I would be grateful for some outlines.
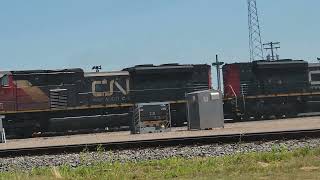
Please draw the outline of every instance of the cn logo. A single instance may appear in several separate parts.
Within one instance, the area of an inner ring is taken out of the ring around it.
[[[93,81],[92,84],[92,90],[93,96],[99,97],[100,96],[111,96],[115,93],[113,92],[120,92],[124,95],[128,95],[130,90],[129,83],[129,79],[126,79],[125,81],[125,85],[121,86],[119,82],[115,80],[109,80],[105,79],[101,81]],[[116,86],[116,91],[115,89]],[[123,87],[124,86],[126,87]]]

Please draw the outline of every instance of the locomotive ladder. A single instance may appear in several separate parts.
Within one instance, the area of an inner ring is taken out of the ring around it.
[[[141,125],[140,122],[141,124],[140,119],[140,110],[139,106],[134,106],[133,117],[133,121],[132,126],[134,134],[135,133],[140,132]]]
[[[242,97],[243,109],[244,116],[246,113],[246,104],[245,97],[248,93],[248,90],[249,88],[247,83],[241,83],[240,85]]]
[[[0,137],[1,135],[0,139],[0,143],[6,143],[6,139],[5,130],[3,127],[2,120],[6,117],[1,115],[0,116]]]
[[[240,87],[241,85],[241,93],[244,97],[245,96],[248,94],[248,90],[249,88],[247,83],[241,83]]]

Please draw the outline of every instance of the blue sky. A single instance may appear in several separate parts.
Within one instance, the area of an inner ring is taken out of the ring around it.
[[[247,11],[246,0],[123,0],[30,0],[26,1],[20,0],[0,0],[0,70],[21,69],[50,69],[78,67],[90,70],[93,65],[102,65],[104,70],[118,70],[131,65],[149,63],[157,64],[174,62],[185,63],[209,63],[214,60],[215,54],[219,54],[221,59],[226,62],[247,61],[249,57],[248,48]],[[320,0],[258,0],[258,4],[263,41],[281,41],[280,57],[284,58],[305,59],[311,62],[315,60],[320,54],[319,50],[320,36],[319,10]]]

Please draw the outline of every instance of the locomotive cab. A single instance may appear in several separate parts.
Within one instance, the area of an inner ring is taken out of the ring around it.
[[[12,76],[10,73],[6,72],[0,72],[0,83],[1,81],[0,88],[0,111],[12,110],[13,108],[13,104],[12,100],[13,96],[13,83]]]

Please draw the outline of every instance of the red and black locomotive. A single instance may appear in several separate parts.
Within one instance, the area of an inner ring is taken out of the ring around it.
[[[256,120],[263,119],[289,117],[294,117],[300,114],[307,114],[311,112],[320,112],[320,93],[319,89],[320,81],[320,64],[316,63],[310,63],[300,60],[283,59],[285,60],[267,61],[257,61],[245,63],[239,63],[227,64],[223,66],[224,90],[225,97],[224,106],[225,115],[230,118],[241,120],[247,120],[251,119]]]
[[[160,66],[148,65],[143,65],[127,68],[121,71],[105,72],[85,72],[81,69],[48,70],[16,71],[2,72],[0,92],[0,114],[5,116],[3,123],[7,135],[18,136],[29,136],[36,132],[61,132],[73,130],[87,129],[110,128],[130,126],[131,122],[131,109],[135,103],[142,102],[148,102],[167,101],[171,103],[172,125],[182,125],[186,119],[185,98],[185,94],[192,91],[211,88],[210,73],[211,66],[202,64],[193,65],[165,64]]]

